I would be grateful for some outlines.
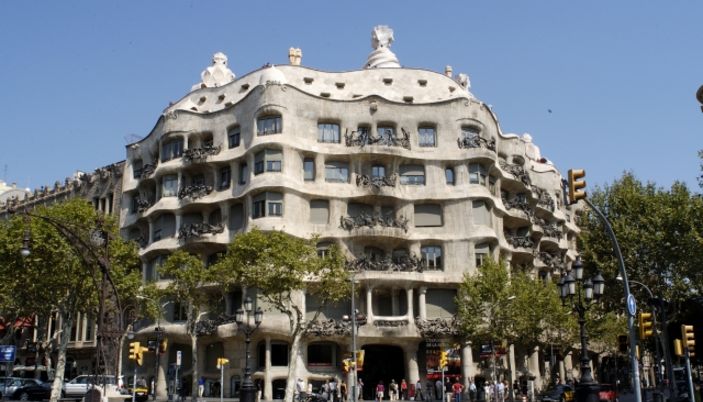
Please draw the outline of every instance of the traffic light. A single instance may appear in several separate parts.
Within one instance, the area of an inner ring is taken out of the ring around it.
[[[141,350],[141,347],[140,342],[131,342],[129,345],[129,359],[132,360],[137,360]]]
[[[689,356],[695,356],[695,342],[694,327],[691,325],[682,324],[681,329],[682,343],[684,350],[688,350]]]
[[[343,359],[343,369],[345,373],[347,373],[351,370],[352,366],[352,360],[350,359]]]
[[[168,345],[168,339],[165,338],[161,340],[159,344],[158,351],[161,355],[162,354],[166,353]]]
[[[653,335],[653,330],[652,313],[646,312],[640,312],[638,317],[639,329],[639,336],[640,340],[645,340]]]
[[[229,359],[225,358],[217,358],[217,360],[216,367],[219,369],[228,364],[229,364]]]
[[[142,366],[143,364],[144,353],[149,351],[148,347],[145,347],[141,346],[139,342],[136,342],[136,348],[135,361],[137,365]]]
[[[365,350],[362,349],[357,351],[357,359],[356,363],[357,371],[361,371],[363,369],[365,353]]]
[[[439,362],[439,366],[440,368],[444,368],[447,367],[448,361],[448,355],[446,351],[441,351],[440,354]]]
[[[587,195],[585,191],[580,190],[586,187],[586,181],[584,180],[578,181],[585,177],[585,170],[581,169],[570,169],[568,172],[568,178],[569,192],[568,196],[570,205],[576,203],[578,200],[586,198]]]
[[[674,342],[674,352],[676,356],[681,357],[685,354],[684,353],[681,340],[679,339],[675,339]]]

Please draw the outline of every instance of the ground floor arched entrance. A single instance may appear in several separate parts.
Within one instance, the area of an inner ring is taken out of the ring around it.
[[[363,393],[363,399],[367,400],[371,400],[375,399],[375,389],[379,381],[383,381],[386,390],[385,399],[388,399],[388,385],[393,379],[398,385],[403,378],[407,379],[405,369],[405,361],[403,349],[397,346],[387,345],[367,345],[363,347],[365,353],[363,370],[359,372],[359,377],[363,379],[364,384]]]

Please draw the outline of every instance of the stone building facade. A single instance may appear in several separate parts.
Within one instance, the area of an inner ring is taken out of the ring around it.
[[[127,147],[120,218],[123,235],[139,242],[145,281],[168,282],[158,276],[158,265],[175,249],[185,249],[212,264],[236,235],[256,227],[265,230],[282,230],[300,237],[320,236],[319,252],[336,243],[346,254],[361,296],[356,305],[369,319],[359,330],[358,343],[366,352],[366,364],[360,376],[367,382],[366,397],[376,380],[406,379],[410,384],[433,377],[439,348],[455,347],[456,375],[464,380],[482,373],[479,347],[458,343],[452,321],[456,311],[454,299],[459,282],[487,258],[503,258],[511,267],[529,268],[544,278],[574,259],[577,228],[569,209],[563,204],[562,177],[529,137],[503,133],[491,108],[471,94],[468,76],[402,67],[390,49],[392,30],[377,26],[372,37],[373,50],[361,71],[325,72],[302,66],[300,49],[290,49],[290,65],[268,65],[236,79],[224,55],[218,53],[191,92],[165,110],[147,137]],[[227,296],[219,309],[204,319],[214,324],[200,338],[199,360],[210,391],[223,385],[227,396],[235,396],[244,369],[244,341],[232,320],[220,319],[232,315],[247,294],[256,298],[256,291],[243,289]],[[340,319],[351,310],[349,302],[336,306],[323,306],[322,320],[312,324],[299,358],[299,377],[316,384],[331,375],[342,377],[341,361],[352,352],[347,328]],[[255,334],[252,363],[256,378],[262,380],[264,399],[279,397],[287,376],[288,324],[284,316],[267,310],[263,324]],[[189,375],[189,348],[178,301],[165,304],[161,325],[169,339],[169,352],[161,357],[158,390],[164,395],[177,349],[183,351],[183,374]],[[511,360],[514,371],[540,378],[539,352],[530,351]],[[221,385],[215,362],[221,356],[231,358]],[[136,334],[141,340],[153,336],[154,324]],[[309,315],[318,306],[315,300],[307,298]]]

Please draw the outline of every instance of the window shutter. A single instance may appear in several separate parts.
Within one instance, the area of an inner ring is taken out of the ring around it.
[[[310,203],[310,219],[311,223],[322,224],[327,224],[329,220],[329,200],[311,200]]]
[[[441,205],[437,204],[423,204],[419,205],[415,205],[415,213],[414,218],[416,227],[431,227],[442,226],[442,210]]]

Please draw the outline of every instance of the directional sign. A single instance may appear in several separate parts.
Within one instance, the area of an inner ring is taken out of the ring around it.
[[[629,294],[627,300],[627,305],[628,313],[633,317],[635,317],[637,313],[637,309],[635,297],[631,294]]]
[[[14,363],[15,359],[16,350],[16,346],[14,345],[0,345],[0,363]]]

